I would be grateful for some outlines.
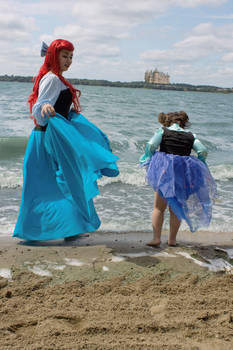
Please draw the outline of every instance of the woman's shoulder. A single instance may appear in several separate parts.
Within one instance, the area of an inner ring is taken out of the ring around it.
[[[58,76],[55,74],[51,72],[49,72],[45,74],[41,79],[40,84],[47,82],[45,83],[51,83],[60,84],[61,82]]]
[[[39,85],[39,92],[50,90],[52,89],[54,91],[58,92],[63,90],[67,88],[65,85],[56,74],[52,73],[48,72],[50,73],[45,74],[42,78]]]

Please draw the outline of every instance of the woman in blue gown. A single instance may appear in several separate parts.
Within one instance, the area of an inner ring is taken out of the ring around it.
[[[71,66],[74,47],[69,41],[59,39],[53,41],[48,48],[43,42],[42,51],[42,56],[45,56],[45,60],[36,78],[33,89],[28,101],[36,125],[29,139],[25,155],[23,169],[23,188],[19,216],[12,236],[28,240],[52,240],[71,237],[84,233],[95,231],[101,225],[93,203],[93,198],[99,194],[97,180],[103,176],[113,177],[118,175],[119,171],[116,164],[118,157],[111,152],[110,146],[107,136],[96,126],[87,120],[80,112],[79,97],[81,92],[75,88],[61,75]],[[73,109],[70,108],[73,103]]]
[[[164,217],[165,210],[168,204],[170,214],[170,228],[168,240],[168,245],[172,246],[176,245],[176,238],[182,218],[188,225],[191,232],[195,231],[201,227],[207,227],[210,223],[212,212],[212,206],[216,193],[216,187],[215,182],[205,162],[207,155],[207,151],[205,147],[196,136],[186,129],[189,123],[188,115],[183,111],[164,114],[166,113],[159,113],[158,120],[162,125],[155,133],[146,146],[145,152],[140,159],[141,166],[147,166],[147,171],[146,178],[148,183],[153,189],[155,193],[154,203],[154,207],[152,215],[153,239],[147,245],[157,247],[160,245],[161,233]],[[197,153],[197,157],[190,154],[193,149]],[[158,147],[160,151],[156,151]]]

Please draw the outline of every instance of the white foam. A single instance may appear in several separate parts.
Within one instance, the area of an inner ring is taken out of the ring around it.
[[[14,231],[15,223],[11,223],[5,222],[7,223],[1,223],[0,228],[0,236],[3,237],[7,236],[7,237],[11,236],[13,231]]]
[[[214,272],[223,271],[227,272],[228,273],[233,274],[233,266],[225,260],[221,258],[217,258],[219,259],[208,259],[211,265],[210,265],[209,269]]]
[[[97,181],[99,186],[104,186],[108,184],[120,182],[123,184],[126,184],[136,186],[141,186],[146,185],[145,178],[145,173],[143,169],[135,169],[135,171],[128,171],[130,172],[124,171],[120,172],[119,176],[115,177],[104,177]]]
[[[176,255],[169,253],[168,253],[164,251],[165,252],[159,252],[154,254],[153,256],[170,257],[173,258],[177,257],[176,256]]]
[[[229,258],[232,259],[233,259],[233,248],[227,249],[225,249],[217,247],[214,249],[221,251],[226,252]]]
[[[63,271],[65,269],[66,265],[60,265],[56,263],[49,263],[48,265],[48,269]]]
[[[21,186],[22,186],[23,180],[22,173],[22,169],[12,169],[10,170],[6,168],[2,167],[1,166],[0,179],[0,187],[1,189],[6,188],[15,188]]]
[[[0,276],[9,280],[13,279],[12,278],[11,270],[7,268],[1,268],[0,271]]]
[[[127,218],[122,216],[121,218],[120,216],[118,221],[113,219],[112,217],[111,221],[104,218],[101,225],[101,230],[105,232],[115,232],[119,233],[124,232],[130,232],[134,230],[144,232],[151,232],[151,222],[146,223],[145,221],[140,223],[137,223],[134,219],[134,223],[131,218],[131,220],[127,220]]]
[[[81,261],[76,259],[64,258],[65,261],[67,265],[74,266],[79,266],[77,267],[85,265],[85,263]]]
[[[33,269],[32,273],[33,272],[37,270],[40,271],[40,270],[47,271],[47,269],[56,270],[60,270],[60,271],[65,269],[66,265],[61,265],[55,262],[53,262],[45,260],[45,261],[42,262],[38,261],[33,262],[27,261],[24,262],[24,265],[28,266],[29,265],[28,269],[31,270]],[[36,269],[35,267],[37,265]],[[34,267],[32,266],[34,265]]]
[[[10,211],[10,210],[18,212],[19,208],[18,206],[14,205],[7,205],[9,206],[4,206],[0,208],[0,213],[3,214],[4,214],[4,212]],[[4,219],[6,218],[1,218],[1,220]]]
[[[219,165],[211,166],[210,169],[211,173],[215,180],[227,181],[228,180],[233,178],[233,165],[231,164],[223,164]]]
[[[185,252],[177,252],[175,253],[183,256],[188,259],[195,261],[193,262],[203,267],[205,267],[209,269],[209,270],[213,272],[224,271],[228,273],[233,274],[233,266],[223,259],[222,258],[212,259],[205,259],[209,262],[207,263],[203,262],[192,257],[189,253]]]
[[[51,275],[52,277],[52,273],[49,271],[39,266],[35,266],[31,267],[29,265],[28,270],[31,272],[37,275],[50,277]]]
[[[112,262],[120,262],[125,261],[125,258],[122,256],[112,256],[112,260],[111,258]]]
[[[102,270],[105,272],[109,271],[109,268],[106,266],[104,266],[103,265]]]
[[[151,254],[147,252],[139,252],[135,253],[126,253],[122,255],[125,257],[133,258],[138,257],[150,256],[154,257],[156,256],[167,257],[176,257],[176,255],[165,252],[158,252]]]
[[[138,252],[136,253],[125,253],[121,256],[133,258],[138,257],[150,256],[148,255],[151,255],[146,252]]]
[[[189,253],[185,252],[176,252],[176,254],[181,255],[188,259],[192,260],[197,264],[203,267],[208,267],[208,269],[210,265],[209,264],[196,259],[192,257]]]
[[[211,224],[210,223],[209,227],[205,228],[206,231],[213,232],[232,232],[233,223],[232,218],[225,216],[227,215],[222,214],[222,216],[220,213],[219,218],[221,218],[221,221],[219,220],[213,216],[213,218]],[[222,221],[225,217],[225,222]]]

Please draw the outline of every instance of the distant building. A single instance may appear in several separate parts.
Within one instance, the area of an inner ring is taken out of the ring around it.
[[[154,71],[150,70],[149,72],[149,70],[145,72],[145,82],[151,84],[170,84],[170,77],[169,75],[162,72],[159,72],[156,68]]]

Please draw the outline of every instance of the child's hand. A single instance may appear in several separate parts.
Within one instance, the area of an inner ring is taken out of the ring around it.
[[[47,103],[45,103],[42,107],[41,112],[41,116],[44,118],[46,115],[49,119],[51,116],[55,116],[56,113],[54,108],[51,104]]]

